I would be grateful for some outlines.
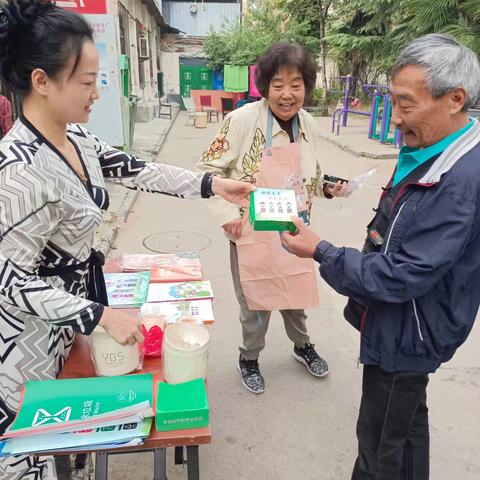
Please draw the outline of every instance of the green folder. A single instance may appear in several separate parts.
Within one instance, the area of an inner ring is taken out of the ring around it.
[[[102,377],[27,382],[24,389],[19,410],[13,423],[6,433],[5,437],[22,434],[32,434],[71,430],[76,426],[88,425],[94,422],[98,424],[120,416],[127,418],[137,415],[139,419],[149,416],[147,411],[153,407],[153,374],[140,374],[126,376]]]
[[[157,431],[169,431],[205,427],[209,425],[209,410],[205,384],[203,379],[199,379],[188,382],[177,384],[168,384],[160,381],[158,385],[156,415],[156,427]]]

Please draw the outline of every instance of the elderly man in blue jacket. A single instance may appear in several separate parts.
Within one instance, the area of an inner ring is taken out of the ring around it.
[[[360,360],[363,365],[363,391],[357,427],[358,455],[351,480],[391,480],[404,479],[425,480],[429,478],[429,435],[426,390],[429,374],[451,358],[471,331],[480,303],[480,127],[479,121],[468,118],[467,109],[475,106],[480,97],[480,65],[474,53],[449,36],[430,34],[415,40],[401,52],[392,73],[392,121],[400,128],[406,145],[401,150],[393,177],[383,191],[375,217],[367,227],[367,238],[362,251],[351,248],[339,248],[320,238],[301,222],[297,221],[298,235],[283,234],[284,247],[300,257],[313,257],[319,264],[322,278],[338,292],[349,297],[344,316],[361,330]]]

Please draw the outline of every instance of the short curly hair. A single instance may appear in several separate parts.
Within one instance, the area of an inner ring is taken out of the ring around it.
[[[296,67],[302,75],[305,87],[305,95],[307,99],[312,93],[316,83],[316,66],[306,49],[298,43],[280,42],[271,45],[264,54],[259,57],[256,66],[256,84],[257,88],[264,98],[267,98],[270,83],[272,79],[282,67]]]

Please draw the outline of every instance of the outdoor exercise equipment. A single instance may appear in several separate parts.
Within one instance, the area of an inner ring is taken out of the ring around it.
[[[390,131],[391,125],[391,96],[388,86],[375,84],[364,84],[363,88],[366,94],[372,98],[372,105],[370,113],[370,120],[368,134],[368,138],[379,140],[381,143],[394,144],[398,149],[402,144],[401,133],[398,128],[393,129],[393,132]],[[380,121],[380,133],[377,132],[377,128]]]
[[[388,86],[377,84],[365,84],[362,86],[364,91],[372,100],[372,106],[369,112],[363,112],[349,108],[349,105],[354,104],[355,98],[351,92],[356,90],[357,84],[357,79],[352,76],[341,76],[336,77],[339,81],[340,88],[342,92],[342,106],[336,109],[332,116],[332,133],[335,133],[336,126],[336,134],[339,135],[340,125],[346,128],[347,124],[348,114],[352,114],[368,116],[370,120],[368,134],[368,138],[378,140],[382,143],[388,143],[393,144],[399,149],[402,143],[401,133],[396,127],[391,133],[391,98]],[[380,122],[380,132],[376,131]]]
[[[342,92],[341,102],[342,100],[342,107],[338,108],[333,112],[332,121],[332,132],[335,132],[335,126],[337,127],[336,132],[338,136],[341,123],[344,128],[347,124],[348,113],[365,116],[369,116],[371,113],[363,112],[349,108],[350,102],[357,100],[352,94],[352,91],[355,91],[357,79],[353,76],[347,75],[348,76],[332,77],[339,80],[340,91]]]

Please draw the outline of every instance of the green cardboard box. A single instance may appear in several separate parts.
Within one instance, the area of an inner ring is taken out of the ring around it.
[[[290,218],[298,216],[296,204],[295,190],[261,188],[257,188],[256,191],[251,193],[250,198],[250,220],[254,230],[259,231],[285,231],[296,232],[295,225]]]
[[[209,410],[205,384],[203,379],[198,379],[189,382],[171,385],[163,382],[158,382],[156,415],[155,419],[157,431],[167,431],[206,427],[209,425]]]

